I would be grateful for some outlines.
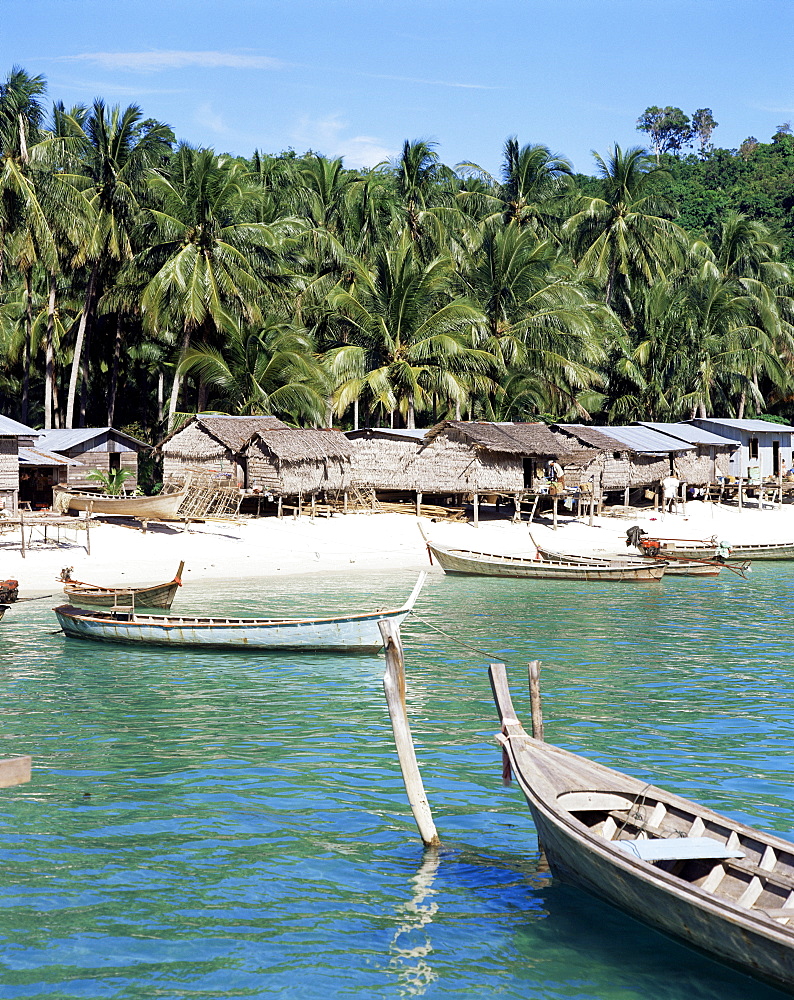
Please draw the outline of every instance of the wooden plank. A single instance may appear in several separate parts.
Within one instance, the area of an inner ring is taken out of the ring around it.
[[[0,787],[9,787],[19,785],[31,781],[31,768],[32,760],[31,756],[27,755],[3,759],[0,759]]]

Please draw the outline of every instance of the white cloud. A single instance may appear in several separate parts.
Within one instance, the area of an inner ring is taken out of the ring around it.
[[[196,124],[220,135],[226,135],[230,133],[230,129],[223,118],[215,111],[209,103],[203,103],[197,108],[193,117]]]
[[[392,81],[453,88],[481,90],[500,90],[505,88],[500,87],[480,84],[428,79],[382,74],[361,73],[356,75],[377,79],[390,80]]]
[[[370,168],[383,161],[394,157],[398,151],[387,146],[379,138],[363,135],[348,135],[349,123],[336,113],[321,119],[311,119],[305,116],[301,118],[293,133],[294,146],[300,151],[310,148],[329,157],[342,157],[346,167],[357,169]]]
[[[87,61],[109,70],[127,70],[147,72],[194,67],[208,68],[257,69],[273,70],[282,68],[286,63],[271,57],[232,52],[210,51],[156,50],[145,52],[102,52],[84,53],[63,58],[72,61]]]

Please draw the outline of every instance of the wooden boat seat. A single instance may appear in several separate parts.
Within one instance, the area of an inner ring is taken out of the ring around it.
[[[735,858],[745,858],[744,852],[728,848],[725,844],[710,837],[675,837],[656,839],[620,840],[611,842],[625,853],[649,862],[680,860]]]

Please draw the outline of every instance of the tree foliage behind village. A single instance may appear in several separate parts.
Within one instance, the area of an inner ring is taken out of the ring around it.
[[[0,86],[0,412],[41,427],[115,424],[153,441],[191,412],[273,413],[298,426],[425,425],[446,418],[617,422],[678,419],[698,414],[792,416],[792,357],[794,353],[794,137],[786,124],[766,144],[750,137],[735,151],[715,147],[713,112],[650,107],[637,123],[651,146],[603,150],[594,156],[594,176],[574,174],[568,160],[543,145],[507,137],[497,177],[473,163],[445,165],[428,139],[407,140],[396,159],[359,172],[317,152],[253,153],[248,159],[188,145],[136,105],[69,107],[49,100],[45,80],[15,67]]]

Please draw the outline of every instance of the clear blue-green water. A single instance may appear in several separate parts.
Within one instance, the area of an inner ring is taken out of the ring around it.
[[[0,754],[33,753],[32,783],[0,791],[0,998],[49,998],[466,997],[602,1000],[773,998],[779,995],[662,937],[539,868],[535,830],[518,789],[503,789],[486,661],[507,661],[519,712],[527,718],[526,661],[542,659],[546,737],[555,742],[794,840],[794,672],[791,609],[794,563],[758,564],[747,582],[725,574],[717,580],[674,579],[657,584],[586,584],[432,576],[404,633],[409,677],[409,710],[423,777],[444,847],[437,859],[424,857],[403,790],[382,690],[383,658],[149,650],[80,642],[54,633],[53,600],[15,606],[0,625]],[[394,573],[189,585],[177,598],[183,610],[316,612],[393,604],[408,594],[414,574]]]

